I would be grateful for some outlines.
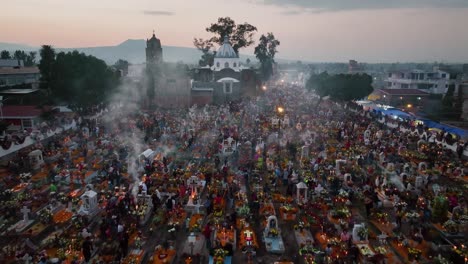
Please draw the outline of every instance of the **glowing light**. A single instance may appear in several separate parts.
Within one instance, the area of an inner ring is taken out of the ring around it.
[[[280,113],[280,114],[284,112],[284,108],[280,106],[277,108],[278,113]]]
[[[408,104],[407,107],[408,108],[412,108],[412,104]]]
[[[262,85],[262,90],[266,91],[267,89],[268,88],[264,85],[263,87]]]

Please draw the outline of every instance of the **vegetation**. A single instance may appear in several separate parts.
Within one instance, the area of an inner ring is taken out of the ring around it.
[[[369,95],[373,91],[371,75],[363,74],[344,74],[330,75],[326,72],[317,75],[313,74],[308,80],[305,87],[310,91],[314,89],[315,93],[320,97],[319,103],[324,97],[330,97],[330,99],[337,101],[350,101],[363,98]]]
[[[229,36],[231,45],[236,53],[238,54],[240,49],[251,45],[254,43],[253,36],[257,29],[256,27],[247,23],[237,24],[229,17],[219,17],[217,23],[212,23],[208,28],[207,26],[206,31],[215,35],[209,39],[205,40],[201,38],[194,38],[193,45],[202,52],[202,56],[199,62],[199,66],[209,66],[213,65],[213,61],[217,51],[212,50],[215,44],[222,45],[225,36]]]
[[[259,43],[255,48],[254,54],[255,54],[257,59],[260,61],[261,65],[260,69],[263,80],[266,81],[272,76],[273,72],[274,58],[277,52],[276,48],[280,45],[280,41],[279,41],[274,37],[273,33],[268,33],[266,36],[262,34],[260,38]]]
[[[108,67],[103,61],[76,51],[66,53],[62,52],[56,54],[52,46],[44,45],[40,51],[41,59],[39,66],[41,73],[41,88],[47,89],[48,99],[50,103],[65,103],[74,110],[80,112],[85,111],[86,109],[106,102],[107,98],[118,85],[118,79],[117,74]]]
[[[24,66],[28,67],[33,66],[35,65],[36,53],[37,52],[31,52],[27,53],[24,51],[20,50],[16,50],[13,54],[13,56],[11,56],[10,52],[6,50],[4,50],[0,52],[0,58],[3,59],[11,59],[22,60],[24,64]]]
[[[0,59],[11,59],[11,57],[10,52],[6,50],[2,50],[0,53]]]

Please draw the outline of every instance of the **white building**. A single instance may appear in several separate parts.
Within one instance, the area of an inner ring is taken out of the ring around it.
[[[429,93],[436,94],[445,94],[451,82],[450,78],[450,74],[446,72],[438,70],[430,71],[432,72],[417,70],[413,70],[409,71],[403,71],[393,72],[389,73],[385,81],[385,88],[390,89],[416,89],[424,91]]]
[[[225,35],[223,45],[219,48],[214,59],[214,64],[212,68],[213,71],[220,71],[224,69],[228,69],[229,68],[236,72],[240,72],[242,69],[240,60],[238,55],[234,50],[229,41],[229,37]]]
[[[22,60],[8,59],[0,59],[0,89],[13,88],[16,86],[26,86],[21,88],[37,89],[39,85],[40,76],[40,72],[38,67],[34,66],[30,67],[24,67],[24,64]]]

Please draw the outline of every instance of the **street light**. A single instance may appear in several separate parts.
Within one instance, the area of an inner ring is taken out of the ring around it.
[[[277,111],[280,115],[281,114],[284,112],[284,108],[280,106],[277,107]]]
[[[267,88],[264,84],[262,87],[263,92],[264,91],[268,90],[267,89]]]

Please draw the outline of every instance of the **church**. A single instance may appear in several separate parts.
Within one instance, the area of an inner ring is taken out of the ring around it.
[[[224,42],[219,48],[215,56],[213,65],[204,67],[197,68],[191,81],[191,100],[192,104],[204,105],[205,104],[220,104],[227,103],[231,101],[235,101],[247,96],[255,96],[261,86],[261,82],[254,69],[244,67],[238,55],[230,44],[228,35],[224,37]]]
[[[219,48],[215,56],[213,66],[198,67],[189,76],[188,69],[181,69],[179,65],[164,62],[161,41],[153,33],[152,37],[146,41],[146,101],[149,106],[155,106],[167,108],[174,108],[187,107],[195,104],[199,105],[212,104],[221,104],[236,101],[246,96],[255,96],[258,92],[261,86],[261,82],[254,69],[243,66],[238,54],[234,50],[229,41],[228,37],[224,37],[224,43]]]
[[[146,41],[146,68],[145,81],[146,93],[144,97],[148,108],[149,107],[178,108],[189,107],[191,102],[190,97],[190,79],[187,73],[187,70],[173,63],[165,63],[163,60],[163,51],[160,39],[156,38],[154,31],[152,37]]]

